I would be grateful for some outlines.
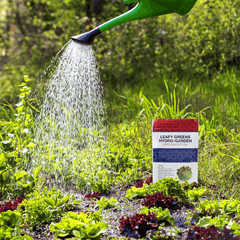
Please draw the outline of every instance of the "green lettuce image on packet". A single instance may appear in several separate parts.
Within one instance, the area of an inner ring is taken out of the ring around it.
[[[192,177],[192,172],[190,167],[188,166],[184,166],[178,169],[177,170],[177,175],[179,179],[179,180],[184,182],[190,180]]]

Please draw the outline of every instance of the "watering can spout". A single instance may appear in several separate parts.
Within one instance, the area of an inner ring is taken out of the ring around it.
[[[92,44],[95,37],[105,31],[124,23],[136,20],[148,18],[172,13],[176,13],[183,16],[189,12],[193,7],[198,0],[138,0],[138,4],[134,8],[127,12],[103,24],[89,32],[72,37],[72,40],[85,44]],[[127,4],[135,2],[137,0],[123,0]]]
[[[72,40],[78,43],[85,44],[92,44],[96,36],[100,34],[101,32],[99,28],[96,28],[88,32],[78,35],[71,37]]]

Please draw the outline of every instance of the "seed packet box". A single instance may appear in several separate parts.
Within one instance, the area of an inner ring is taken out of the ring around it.
[[[167,177],[177,178],[182,182],[189,181],[187,183],[198,182],[198,119],[157,119],[152,121],[152,142],[153,164],[153,183],[160,179]]]

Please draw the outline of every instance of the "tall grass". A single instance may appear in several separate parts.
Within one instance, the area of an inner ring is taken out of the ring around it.
[[[196,79],[190,82],[184,79],[177,83],[172,79],[165,76],[159,81],[163,81],[165,86],[161,83],[157,84],[157,80],[153,79],[152,87],[148,88],[151,84],[148,82],[140,89],[135,88],[129,89],[125,86],[118,94],[115,90],[110,109],[114,117],[110,120],[117,122],[137,122],[142,125],[142,136],[151,139],[151,120],[157,118],[166,119],[199,118],[199,181],[205,185],[214,184],[223,192],[236,198],[240,198],[240,137],[239,130],[240,108],[240,97],[238,93],[240,90],[240,74],[235,68],[226,70],[226,71],[212,79],[197,83]]]
[[[156,86],[157,79],[153,80],[152,93],[147,87],[150,83],[140,89],[134,88],[130,89],[124,88],[119,93],[108,90],[108,97],[113,97],[108,106],[110,115],[109,122],[109,134],[103,139],[104,143],[97,142],[93,143],[91,154],[88,153],[88,149],[78,149],[72,145],[72,154],[65,154],[64,146],[54,149],[54,143],[41,146],[44,150],[42,157],[46,160],[40,175],[57,180],[61,179],[61,185],[71,185],[85,191],[110,191],[111,185],[129,183],[141,179],[144,175],[152,173],[152,147],[151,138],[152,120],[157,118],[168,119],[199,118],[199,182],[204,185],[214,184],[225,194],[240,199],[240,159],[239,108],[240,98],[238,94],[239,88],[238,72],[231,71],[221,75],[217,78],[196,84],[194,80],[190,82],[182,80],[180,85],[172,79],[164,76],[160,91]],[[16,108],[6,105],[2,105],[0,118],[1,136],[0,149],[10,161],[12,156],[16,159],[22,158],[23,166],[30,165],[33,160],[36,164],[37,159],[33,159],[34,153],[28,158],[24,156],[24,151],[30,152],[34,149],[31,141],[35,137],[24,130],[41,126],[32,126],[33,115],[26,97],[27,91],[20,101],[22,105]],[[21,118],[16,118],[15,114],[20,114]],[[46,184],[44,177],[41,183]],[[15,163],[12,169],[14,175]],[[29,119],[29,123],[24,120]]]

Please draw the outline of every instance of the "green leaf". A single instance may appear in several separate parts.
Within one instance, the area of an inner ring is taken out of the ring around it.
[[[131,199],[132,199],[138,195],[133,189],[128,189],[126,193],[126,198]]]
[[[195,201],[197,201],[202,197],[206,190],[206,188],[202,187],[200,188],[195,188],[192,190],[188,190],[187,195],[188,193],[189,198]]]
[[[0,167],[1,165],[2,164],[6,162],[6,161],[5,157],[3,153],[1,153],[0,156]]]
[[[36,145],[32,142],[31,142],[26,146],[30,148],[31,148],[35,146]]]
[[[64,204],[65,203],[61,201],[57,201],[56,205],[55,206],[56,208],[59,207],[63,206]]]
[[[116,153],[119,151],[119,148],[120,147],[116,146],[112,148],[111,151],[111,152]]]
[[[128,156],[127,155],[123,157],[122,161],[125,163],[129,162],[128,161]]]
[[[98,237],[105,232],[106,232],[107,227],[108,229],[108,224],[105,222],[100,222],[94,226],[93,225],[91,230],[91,227],[88,231],[91,233],[86,237],[93,239]],[[99,230],[100,228],[100,232]]]
[[[86,235],[82,230],[81,232],[81,228],[79,231],[75,230],[73,230],[73,234],[74,236],[79,238],[80,239],[84,238]]]
[[[55,207],[55,201],[51,198],[46,198],[48,197],[44,198],[44,200],[45,202],[53,207]]]
[[[34,178],[37,178],[39,174],[39,173],[42,169],[43,168],[39,166],[33,170],[33,174]]]
[[[174,217],[170,216],[166,216],[168,217],[164,218],[165,221],[167,221],[172,225],[173,225],[175,221]]]
[[[206,227],[206,228],[211,226],[210,223],[210,221],[213,219],[209,216],[207,217],[205,217],[201,218],[197,224],[197,226],[202,227]]]
[[[14,176],[16,179],[17,180],[18,180],[28,174],[27,173],[26,171],[22,171],[21,170],[17,171],[14,175]]]
[[[71,196],[67,195],[61,200],[65,203],[67,203],[69,201],[70,197]]]
[[[2,175],[3,180],[6,181],[9,173],[8,172],[4,172]]]

